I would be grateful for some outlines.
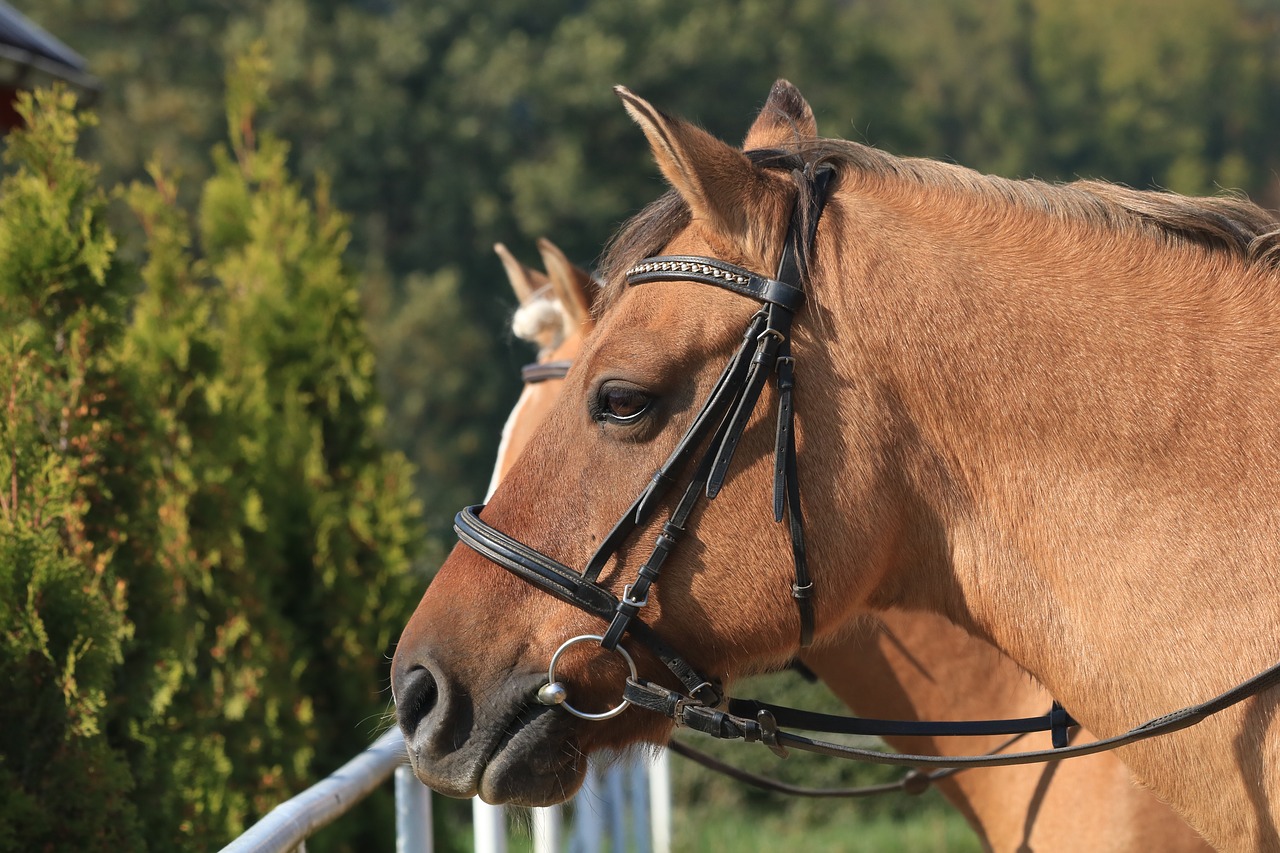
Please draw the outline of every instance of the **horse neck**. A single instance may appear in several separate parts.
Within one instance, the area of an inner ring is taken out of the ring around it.
[[[852,247],[837,257],[819,257],[819,316],[810,327],[847,346],[828,348],[837,412],[876,411],[879,422],[853,425],[854,439],[881,462],[874,475],[848,470],[858,452],[816,463],[822,467],[847,466],[837,482],[867,485],[872,495],[845,493],[842,499],[882,526],[874,586],[854,593],[875,606],[899,605],[936,611],[1004,650],[1066,701],[1080,684],[1131,691],[1136,704],[1155,714],[1230,686],[1221,672],[1223,642],[1245,648],[1244,676],[1275,654],[1257,639],[1258,623],[1221,626],[1219,615],[1238,609],[1240,596],[1224,578],[1265,574],[1254,544],[1278,533],[1271,497],[1280,491],[1274,425],[1279,396],[1274,285],[1234,261],[1132,235],[1115,235],[1024,211],[998,213],[976,201],[921,205],[918,199],[842,198],[833,245]],[[1187,669],[1185,635],[1206,637],[1206,665],[1175,684],[1159,674]],[[1134,721],[1129,708],[1096,717],[1100,729]],[[1278,584],[1269,576],[1256,578],[1273,595]],[[1244,530],[1244,535],[1224,543],[1223,529]],[[844,537],[874,537],[865,529],[841,531]]]

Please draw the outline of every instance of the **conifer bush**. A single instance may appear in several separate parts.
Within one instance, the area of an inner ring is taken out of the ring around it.
[[[409,465],[378,443],[383,415],[352,276],[342,263],[348,224],[322,190],[308,198],[288,173],[286,146],[253,130],[256,111],[265,103],[264,60],[255,52],[237,64],[227,85],[229,144],[218,151],[194,218],[179,207],[177,182],[154,165],[151,180],[118,193],[141,224],[140,265],[128,265],[106,221],[109,196],[75,148],[90,120],[64,91],[23,98],[27,126],[8,145],[9,172],[0,185],[0,682],[9,694],[0,703],[0,850],[216,849],[277,803],[332,770],[377,735],[389,702],[385,657],[423,586],[409,569],[420,537]],[[374,804],[382,816],[353,821],[312,848],[391,844],[389,806]]]

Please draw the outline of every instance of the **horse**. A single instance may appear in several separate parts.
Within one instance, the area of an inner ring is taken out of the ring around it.
[[[1241,198],[1192,199],[1089,181],[1062,186],[984,176],[952,164],[896,157],[856,143],[818,138],[808,103],[780,80],[739,150],[619,89],[672,190],[628,223],[605,255],[596,324],[546,419],[483,510],[459,514],[459,531],[473,531],[448,557],[403,633],[391,666],[397,713],[418,778],[442,793],[524,803],[559,802],[576,787],[590,752],[668,740],[674,720],[737,726],[714,705],[741,675],[778,666],[807,644],[820,654],[869,612],[930,612],[989,644],[1036,679],[1087,729],[1105,738],[1233,687],[1276,661],[1277,622],[1280,450],[1274,425],[1280,390],[1276,219]],[[1279,784],[1274,690],[1235,702],[1188,729],[1129,744],[1116,753],[1137,779],[1220,850],[1280,849],[1273,793]],[[685,690],[631,709],[619,697],[658,695],[652,684]],[[782,751],[777,730],[762,718],[750,737]],[[779,407],[779,430],[747,396]],[[666,557],[656,584],[649,542]],[[483,542],[517,543],[506,560]],[[756,380],[777,365],[775,384]]]
[[[801,654],[802,661],[851,709],[868,716],[934,719],[947,717],[1030,716],[1048,707],[1052,699],[1023,670],[984,641],[966,636],[956,626],[932,614],[889,610],[846,632],[843,638]],[[934,783],[967,820],[987,850],[1118,850],[1207,851],[1207,843],[1163,803],[1132,781],[1128,770],[1114,755],[1101,754],[1063,763],[987,769],[949,776]],[[595,323],[589,312],[596,288],[589,273],[571,263],[550,240],[537,241],[547,275],[520,264],[501,243],[496,247],[521,306],[511,322],[514,335],[539,345],[539,364],[568,368]],[[564,382],[556,367],[527,385],[506,423],[491,492],[548,413]],[[941,739],[917,739],[889,736],[886,740],[898,750],[955,753],[963,745]],[[966,748],[993,749],[1001,739],[991,736]]]
[[[546,269],[546,274],[522,265],[503,243],[495,244],[494,248],[500,259],[519,305],[511,323],[513,335],[539,345],[537,364],[570,364],[580,350],[584,329],[591,325],[591,302],[595,288],[589,273],[573,264],[554,243],[542,237],[537,244]],[[526,382],[519,398],[504,426],[488,494],[492,493],[532,436],[527,424],[539,422],[559,393],[559,379],[546,382]]]

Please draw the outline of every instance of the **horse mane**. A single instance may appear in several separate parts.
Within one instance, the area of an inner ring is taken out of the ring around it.
[[[1280,270],[1280,218],[1235,192],[1211,197],[1189,197],[1166,191],[1140,190],[1100,180],[1081,180],[1065,184],[1053,184],[1036,179],[1015,180],[980,173],[958,165],[925,158],[901,158],[859,143],[832,139],[817,139],[797,144],[786,151],[768,150],[746,152],[759,165],[793,170],[806,164],[833,164],[838,174],[847,172],[975,199],[993,206],[1011,206],[1114,233],[1140,234],[1173,245],[1192,245],[1271,271]],[[634,264],[662,250],[690,221],[689,207],[678,194],[670,190],[627,222],[606,248],[600,267],[604,288],[596,306],[597,312],[607,310],[625,287],[622,273]]]

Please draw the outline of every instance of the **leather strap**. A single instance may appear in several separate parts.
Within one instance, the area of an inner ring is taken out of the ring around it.
[[[706,403],[668,458],[652,477],[650,482],[602,542],[584,570],[584,576],[594,582],[603,568],[634,530],[648,521],[656,510],[661,499],[677,481],[676,477],[705,439],[722,421],[726,412],[736,399],[738,390],[750,363],[745,354],[754,339],[764,327],[764,315],[757,313],[749,323],[742,342],[715,385]]]
[[[762,302],[780,305],[795,313],[803,306],[805,295],[801,288],[792,283],[764,277],[744,268],[711,258],[696,256],[655,256],[646,259],[626,272],[627,285],[666,281],[697,282],[716,286]]]
[[[898,766],[967,768],[1029,764],[1099,753],[1187,728],[1280,682],[1280,664],[1276,664],[1214,698],[1150,720],[1122,734],[1084,744],[1070,745],[1064,739],[1056,748],[997,755],[940,756],[881,752],[812,739],[779,730],[771,706],[761,707],[754,720],[712,708],[703,707],[660,686],[640,679],[628,679],[623,696],[637,705],[666,715],[678,724],[722,738],[765,743],[775,749],[795,748],[829,756]],[[1048,729],[1054,730],[1064,714],[1059,708],[1045,715]],[[958,725],[953,723],[916,723],[921,726],[937,727]],[[940,735],[948,732],[921,730],[921,734]],[[913,734],[909,730],[896,733]]]
[[[851,788],[818,788],[797,786],[737,768],[687,744],[673,739],[666,745],[669,750],[710,770],[761,790],[797,797],[855,799],[894,793],[903,793],[914,796],[925,793],[937,782],[964,771],[965,768],[944,768],[927,772],[913,769],[894,782]],[[998,754],[1026,735],[1020,734],[1010,738],[988,754]]]
[[[572,365],[572,360],[554,360],[525,365],[520,369],[523,384],[535,384],[552,380],[564,379]]]
[[[472,505],[455,514],[454,528],[461,542],[496,564],[555,597],[606,621],[612,618],[618,606],[618,599],[603,587],[586,580],[582,575],[561,563],[523,544],[482,521],[479,515],[484,505]],[[633,636],[652,651],[698,701],[716,705],[723,701],[718,686],[695,669],[668,645],[647,625],[636,619],[629,627]]]
[[[904,721],[836,716],[795,709],[754,700],[729,698],[728,710],[739,717],[756,718],[762,709],[772,714],[779,725],[789,726],[809,731],[881,737],[894,736],[977,736],[1023,734],[1063,729],[1080,725],[1056,704],[1048,713],[1035,717],[972,721]]]

